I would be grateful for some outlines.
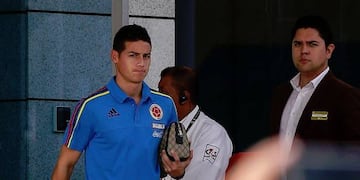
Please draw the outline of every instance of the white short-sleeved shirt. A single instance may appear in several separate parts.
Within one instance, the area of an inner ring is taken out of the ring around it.
[[[193,157],[190,164],[185,170],[185,175],[181,180],[221,180],[225,178],[225,172],[232,154],[233,148],[233,144],[226,131],[221,125],[200,111],[199,116],[190,128],[187,133],[191,143],[191,148],[193,151]],[[194,117],[199,109],[197,105],[185,118],[180,121],[185,127],[187,129],[191,121]],[[162,179],[166,180],[171,180],[172,178],[168,176]]]

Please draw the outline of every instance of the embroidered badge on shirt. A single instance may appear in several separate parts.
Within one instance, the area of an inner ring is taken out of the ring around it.
[[[326,111],[312,111],[311,121],[312,120],[328,120],[328,112]]]
[[[214,163],[220,150],[218,147],[208,144],[207,144],[204,154],[203,161],[206,160],[210,162],[212,164]]]
[[[152,117],[156,120],[160,120],[162,118],[163,114],[162,108],[157,104],[152,104],[149,109],[149,111]]]

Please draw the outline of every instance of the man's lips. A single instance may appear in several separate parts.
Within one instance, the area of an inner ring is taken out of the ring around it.
[[[135,70],[132,72],[139,73],[145,73],[147,71],[143,70]]]
[[[306,64],[305,63],[309,62],[309,60],[304,58],[303,58],[298,61],[302,64]]]

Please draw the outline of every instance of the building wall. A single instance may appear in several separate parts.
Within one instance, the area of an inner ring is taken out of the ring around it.
[[[62,143],[63,133],[57,133],[53,131],[53,111],[56,106],[69,106],[72,112],[77,102],[107,83],[113,74],[109,55],[112,43],[112,35],[111,0],[60,0],[2,0],[0,4],[0,81],[1,85],[0,92],[0,159],[0,179],[49,179]],[[152,88],[156,88],[161,68],[174,64],[174,38],[175,4],[174,0],[163,2],[159,0],[150,2],[129,0],[129,23],[135,23],[147,27],[153,42],[152,63],[150,73],[146,80]],[[83,156],[75,167],[72,179],[84,179]]]
[[[148,31],[152,40],[152,60],[149,73],[145,80],[151,88],[157,89],[157,84],[160,79],[160,71],[166,67],[171,66],[175,64],[175,0],[153,0],[150,2],[147,0],[129,0],[129,24],[138,24],[144,26]]]

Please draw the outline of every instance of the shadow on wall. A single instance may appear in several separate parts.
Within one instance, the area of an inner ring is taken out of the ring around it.
[[[269,114],[271,94],[274,87],[280,84],[288,81],[296,74],[296,70],[293,66],[291,58],[291,49],[290,45],[252,46],[227,45],[223,46],[215,47],[198,67],[199,79],[199,103],[202,108],[207,114],[225,127],[229,134],[234,144],[234,152],[238,152],[243,151],[251,145],[262,138],[269,135]],[[353,46],[338,45],[333,55],[330,65],[331,69],[341,78],[353,85],[359,87],[360,81],[360,76],[354,74],[357,72],[356,67],[359,67],[359,62],[351,61],[351,59],[355,59],[356,48],[348,48]],[[349,66],[350,63],[356,66]],[[343,57],[342,59],[336,57]]]

